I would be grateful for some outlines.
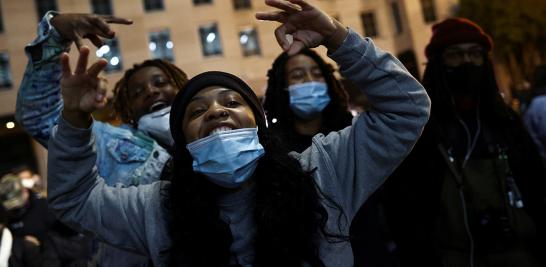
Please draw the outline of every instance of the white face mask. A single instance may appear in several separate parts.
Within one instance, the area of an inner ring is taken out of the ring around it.
[[[160,143],[171,147],[175,144],[171,134],[170,129],[170,124],[169,122],[171,106],[162,109],[145,115],[140,118],[138,124],[138,129],[146,133]]]

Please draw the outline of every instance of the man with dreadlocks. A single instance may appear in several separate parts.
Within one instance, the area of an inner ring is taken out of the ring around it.
[[[504,102],[499,93],[489,53],[493,45],[491,38],[474,22],[460,18],[451,18],[433,26],[432,37],[425,50],[428,61],[424,76],[423,83],[431,98],[432,103],[431,118],[427,124],[421,138],[409,156],[391,176],[384,187],[384,193],[390,196],[386,198],[386,214],[400,251],[402,266],[544,266],[546,211],[545,173],[537,150],[518,116]]]
[[[167,175],[164,168],[171,157],[168,150],[172,142],[169,127],[170,106],[178,90],[184,86],[187,81],[187,75],[174,65],[162,60],[145,60],[128,70],[114,88],[114,110],[124,123],[119,127],[99,122],[94,124],[93,131],[96,137],[97,159],[98,172],[104,177],[109,185],[119,184],[127,186],[151,183]],[[29,60],[18,95],[16,110],[16,118],[29,134],[46,148],[51,130],[57,123],[64,105],[60,90],[61,67],[59,63],[61,54],[69,50],[73,41],[81,52],[80,58],[88,58],[89,48],[82,47],[81,38],[87,38],[98,48],[104,44],[100,38],[113,38],[115,34],[110,28],[109,24],[132,24],[130,20],[115,17],[84,14],[61,14],[54,12],[48,12],[39,24],[38,37],[25,48]],[[149,266],[150,259],[102,244],[99,248],[98,263],[102,266]],[[107,97],[100,95],[95,101],[104,103]],[[80,75],[84,75],[86,70],[78,69]],[[64,86],[70,85],[71,81],[66,80]]]

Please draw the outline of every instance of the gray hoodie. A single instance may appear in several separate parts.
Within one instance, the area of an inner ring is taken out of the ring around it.
[[[372,109],[355,118],[352,125],[342,130],[325,135],[319,134],[314,137],[311,146],[303,152],[289,154],[299,161],[305,171],[315,170],[313,176],[319,189],[341,207],[345,216],[339,216],[339,211],[327,204],[323,204],[328,213],[327,231],[348,236],[351,221],[365,200],[375,191],[410,152],[429,117],[430,101],[424,89],[393,56],[378,49],[370,39],[364,39],[351,29],[342,46],[329,56],[339,64],[342,75],[354,82],[364,91],[372,104]],[[168,228],[170,215],[165,205],[169,182],[162,181],[147,185],[128,187],[108,187],[97,173],[93,134],[91,129],[80,129],[70,126],[65,120],[60,120],[58,127],[53,130],[49,145],[48,176],[49,181],[48,192],[50,206],[63,221],[84,231],[90,232],[106,242],[118,247],[150,256],[155,266],[167,266],[171,244]],[[219,204],[221,219],[229,224],[234,240],[231,247],[232,262],[245,266],[252,266],[254,255],[252,243],[256,227],[251,215],[253,207],[253,192],[251,188],[221,198]],[[319,256],[326,266],[353,266],[353,257],[350,242],[329,242],[323,238],[318,240]]]

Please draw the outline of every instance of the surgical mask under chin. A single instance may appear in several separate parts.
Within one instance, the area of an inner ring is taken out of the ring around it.
[[[307,82],[288,86],[288,88],[290,99],[290,108],[299,118],[306,119],[310,119],[322,112],[325,107],[329,104],[330,100],[328,93],[328,88],[326,84],[322,82]]]
[[[238,188],[248,180],[252,175],[257,167],[258,161],[264,154],[264,148],[259,142],[259,138],[257,132],[258,128],[246,128],[216,133],[207,137],[195,141],[187,145],[187,147],[193,159],[192,167],[194,171],[203,174],[213,183],[222,187],[229,188]]]
[[[140,118],[138,122],[138,129],[146,133],[159,142],[170,147],[174,146],[174,141],[171,134],[169,121],[171,106],[162,109],[145,115]]]

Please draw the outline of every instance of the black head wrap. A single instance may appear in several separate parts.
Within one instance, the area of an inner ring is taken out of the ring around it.
[[[216,86],[232,89],[240,94],[250,106],[254,114],[257,125],[259,129],[258,134],[262,143],[267,140],[267,132],[264,112],[259,100],[251,88],[242,80],[234,75],[228,73],[217,71],[209,71],[198,75],[189,80],[185,86],[176,96],[171,108],[170,119],[170,127],[172,136],[177,146],[185,146],[186,142],[181,125],[183,120],[186,109],[193,96],[207,87]]]

